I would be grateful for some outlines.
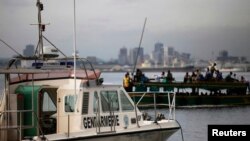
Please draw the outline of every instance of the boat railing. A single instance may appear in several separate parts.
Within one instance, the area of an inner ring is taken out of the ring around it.
[[[191,82],[187,83],[181,82],[174,82],[168,83],[158,82],[154,82],[140,83],[138,82],[134,83],[135,91],[139,91],[142,92],[147,91],[148,88],[153,91],[160,91],[160,88],[163,88],[165,90],[170,90],[174,91],[178,93],[182,90],[184,91],[188,90],[187,92],[190,94],[200,94],[204,95],[208,93],[221,94],[231,95],[234,94],[241,95],[245,95],[249,93],[249,82],[236,82],[216,81],[198,81],[196,82]]]
[[[95,113],[97,118],[96,119],[96,133],[100,134],[104,132],[102,132],[101,131],[101,121],[100,106],[100,99],[98,95],[96,95],[96,97],[97,101],[94,103],[97,108]],[[109,104],[109,111],[110,117],[113,117],[114,119],[115,115],[115,111],[113,105],[113,101],[111,97]],[[110,132],[116,132],[115,125],[115,120],[111,120],[111,122],[110,131],[107,131]],[[106,130],[105,133],[107,133],[107,132]]]
[[[12,69],[10,68],[17,69],[37,69],[46,70],[61,69],[69,70],[69,68],[73,68],[73,66],[76,65],[78,69],[84,70],[86,76],[89,81],[89,79],[88,70],[93,71],[96,80],[99,80],[97,73],[92,64],[89,60],[85,58],[81,58],[77,57],[76,60],[77,58],[76,64],[71,60],[74,58],[70,57],[60,58],[49,58],[45,60],[42,60],[36,57],[22,57],[18,58],[12,58],[9,62],[6,68],[7,69]],[[22,66],[22,61],[28,61],[23,65]],[[30,63],[26,63],[29,62],[30,60]],[[99,81],[97,83],[99,84]]]
[[[96,98],[97,98],[97,101],[94,103],[96,108],[97,107],[97,109],[96,109],[97,111],[96,111],[96,117],[98,118],[96,119],[96,124],[97,126],[96,126],[96,131],[97,133],[100,133],[100,108],[99,108],[99,97],[98,97],[98,94]],[[96,106],[97,105],[97,106]]]
[[[110,117],[114,117],[113,118],[115,117],[115,112],[113,104],[113,101],[111,97],[110,107],[109,111],[110,113]],[[115,120],[111,120],[111,128],[110,132],[116,132],[115,125]]]
[[[153,97],[154,103],[153,102],[154,111],[154,115],[155,121],[157,124],[157,106],[158,104],[156,102],[156,95],[159,94],[167,94],[168,98],[168,103],[163,105],[168,107],[169,114],[168,112],[168,120],[175,120],[175,100],[176,94],[168,91],[163,91],[163,89],[160,90],[162,91],[149,91],[149,88],[148,91],[144,92],[130,92],[128,93],[138,94],[142,94],[142,95],[139,99],[135,104],[135,112],[137,124],[138,127],[140,127],[138,118],[138,114],[137,107],[139,107],[139,105],[143,98],[147,95],[152,95],[153,93]],[[172,100],[171,98],[172,96]]]
[[[3,130],[17,130],[19,134],[19,140],[22,140],[23,134],[23,130],[25,129],[38,128],[39,131],[43,138],[44,138],[44,136],[43,132],[39,123],[39,119],[36,113],[32,110],[4,110],[6,111],[1,111],[0,114],[1,123],[0,126],[0,138],[1,140]],[[24,120],[23,115],[25,113],[31,113],[35,116],[33,118],[32,116],[32,121],[30,125],[24,125],[23,120]],[[11,122],[11,119],[15,118],[10,115],[12,114],[16,114],[16,123]],[[37,126],[35,126],[34,121],[35,119],[37,122]]]
[[[99,80],[97,76],[97,73],[96,73],[94,68],[92,64],[88,59],[84,58],[79,58],[79,59],[82,63],[83,64],[83,68],[85,71],[86,76],[88,77],[88,75],[86,66],[84,62],[86,61],[88,65],[89,63],[90,66],[90,70],[92,70],[93,71],[95,76],[97,80]],[[90,78],[86,78],[88,79]],[[98,83],[99,85],[99,82]]]
[[[3,90],[0,95],[0,111],[3,111],[2,106],[4,105],[2,105],[4,101],[5,97],[5,90]]]

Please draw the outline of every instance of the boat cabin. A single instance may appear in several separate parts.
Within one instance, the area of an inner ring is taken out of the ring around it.
[[[90,132],[100,133],[115,132],[116,130],[136,127],[138,122],[142,122],[142,114],[138,111],[136,119],[135,108],[133,102],[122,86],[108,85],[97,85],[95,80],[89,81],[84,81],[80,79],[76,79],[76,91],[73,86],[73,79],[65,81],[59,80],[58,81],[54,80],[38,81],[32,84],[28,82],[21,84],[13,84],[10,96],[12,100],[16,101],[17,105],[13,102],[10,103],[10,109],[22,111],[20,114],[16,113],[12,113],[10,117],[12,125],[17,127],[19,125],[23,125],[22,133],[24,138],[27,138],[39,135],[58,134],[66,134],[68,135],[73,132]],[[54,81],[55,85],[45,85],[48,84],[52,84],[48,81]],[[18,130],[16,133],[16,138],[18,138]]]

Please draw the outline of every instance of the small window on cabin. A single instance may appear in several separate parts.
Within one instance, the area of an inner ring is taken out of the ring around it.
[[[100,92],[101,98],[101,104],[103,112],[108,112],[119,111],[119,103],[117,91],[102,91]]]
[[[98,105],[99,107],[98,98],[98,94],[95,90],[94,94],[93,107],[93,109],[94,113],[98,112]]]
[[[54,102],[53,102],[51,98],[47,92],[44,92],[43,95],[43,100],[42,104],[43,102],[42,110],[43,112],[47,112],[56,111],[56,107]]]
[[[121,105],[122,110],[125,111],[130,111],[134,110],[134,106],[133,105],[129,100],[127,96],[125,95],[123,91],[120,91]]]
[[[65,96],[65,100],[64,98],[65,104],[65,112],[74,112],[75,111],[75,107],[77,96],[73,95],[72,95]]]
[[[83,97],[82,110],[82,114],[88,114],[89,98],[89,92],[85,92],[83,93]]]

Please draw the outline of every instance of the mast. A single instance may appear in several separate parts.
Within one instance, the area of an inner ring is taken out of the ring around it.
[[[43,4],[39,1],[41,0],[37,0],[36,7],[37,5],[38,11],[38,32],[39,36],[38,47],[38,57],[42,59],[42,60],[44,59],[43,56],[44,52],[43,51],[43,36],[42,32],[44,31],[45,27],[44,23],[43,25],[42,23],[41,12],[43,9]]]
[[[134,74],[136,67],[139,54],[140,50],[143,37],[146,24],[147,20],[147,17],[146,17],[144,22],[142,31],[140,40],[139,45],[137,52],[136,57],[134,64],[134,66],[132,74],[133,76]]]
[[[74,54],[73,52],[74,58],[74,92],[76,96],[76,9],[75,11],[76,7],[75,4],[75,0],[74,1],[74,20],[73,25],[74,23],[73,30],[73,46],[74,50],[73,48]]]

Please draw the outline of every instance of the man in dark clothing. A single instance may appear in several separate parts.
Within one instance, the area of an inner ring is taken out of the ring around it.
[[[228,82],[233,82],[235,80],[232,78],[232,74],[234,73],[231,72],[226,76],[225,81]]]
[[[168,70],[166,79],[167,79],[168,82],[172,82],[174,79],[172,73],[171,74],[170,70]]]

